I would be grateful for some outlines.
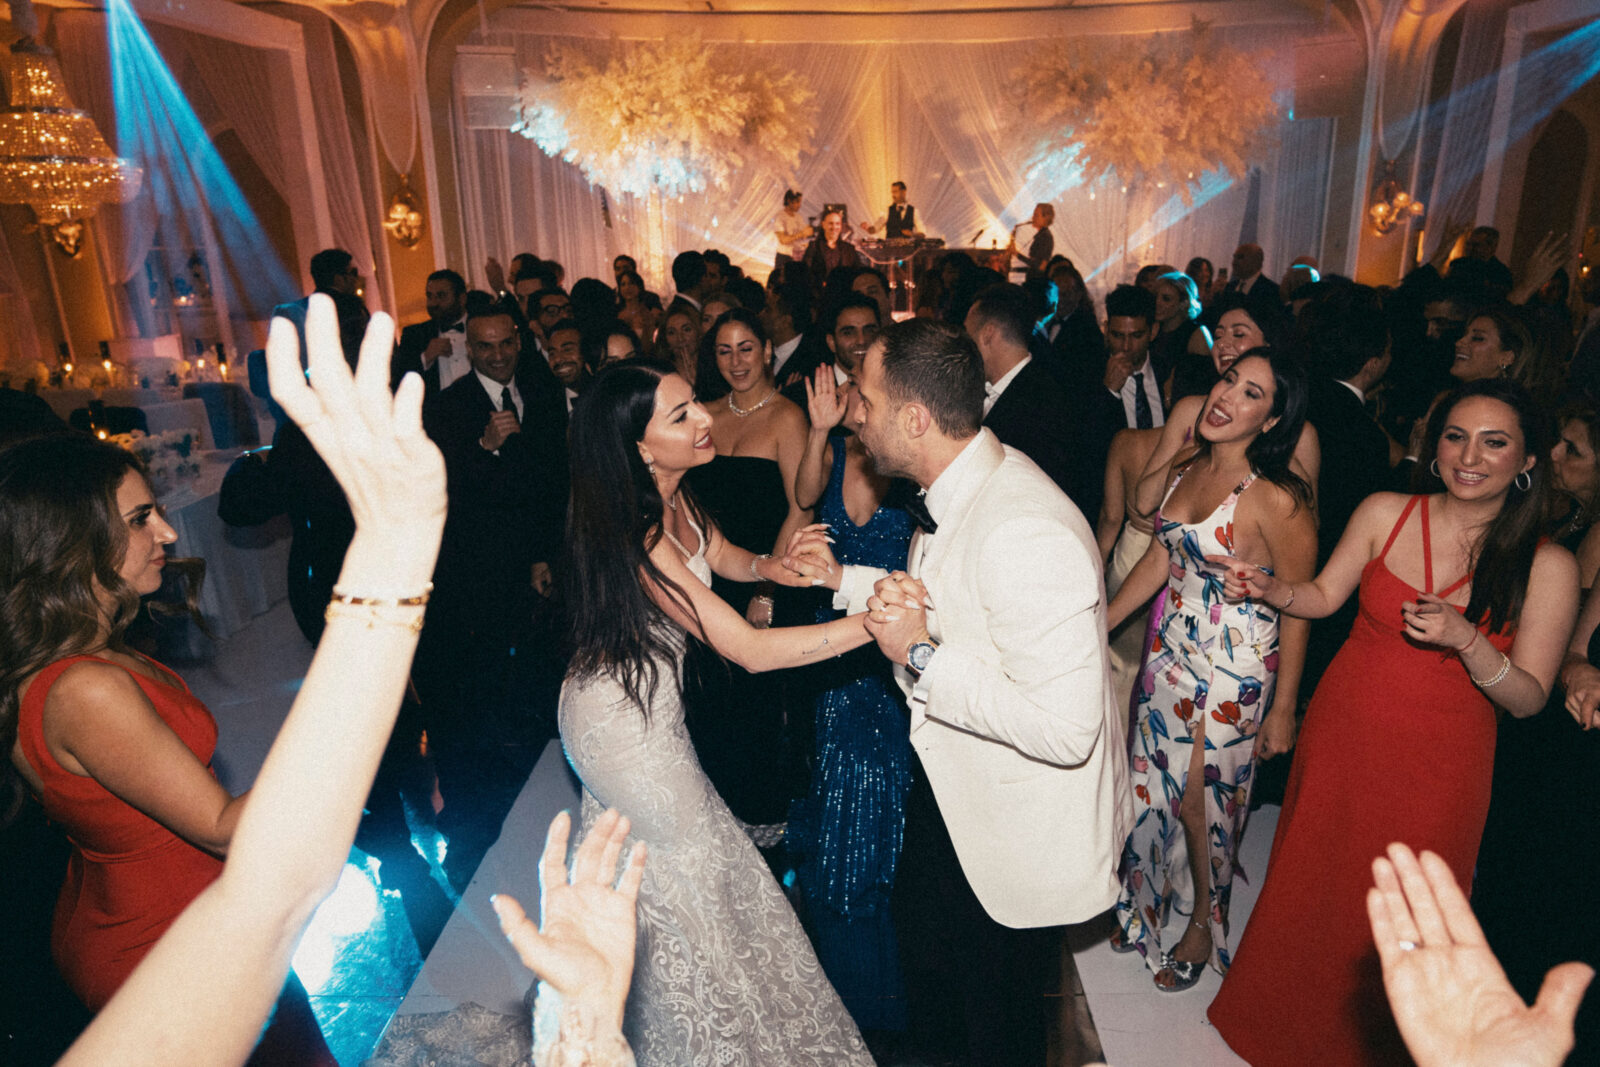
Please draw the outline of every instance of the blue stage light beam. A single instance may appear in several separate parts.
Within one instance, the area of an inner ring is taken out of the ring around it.
[[[212,285],[228,285],[230,276],[247,288],[246,300],[232,300],[235,315],[243,314],[246,304],[259,310],[299,296],[299,285],[283,263],[233,176],[228,170],[129,0],[108,0],[107,17],[119,153],[141,165],[156,207],[161,244],[177,256],[182,250],[203,247],[200,236],[209,223],[227,264],[210,264]]]
[[[1530,133],[1581,87],[1600,74],[1600,20],[1577,28],[1532,53],[1526,54],[1514,65],[1515,97],[1507,133],[1507,147]],[[1419,117],[1421,121],[1403,120],[1385,129],[1385,144],[1402,143],[1405,128],[1433,128],[1447,120],[1455,127],[1486,139],[1491,126],[1502,73],[1498,70],[1430,105]],[[1440,208],[1482,173],[1482,168],[1453,168],[1431,194]]]

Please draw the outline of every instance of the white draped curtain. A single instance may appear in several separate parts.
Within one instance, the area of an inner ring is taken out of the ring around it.
[[[326,104],[318,109],[317,134],[325,181],[334,245],[349,251],[368,278],[377,277],[373,229],[380,214],[364,191],[346,108],[340,104],[355,88],[342,85],[335,54],[332,23],[326,15],[309,7],[295,4],[273,4],[265,6],[272,14],[297,21],[302,25],[308,77],[312,98]]]
[[[759,278],[770,268],[774,250],[771,225],[786,186],[804,191],[806,216],[832,201],[848,204],[852,221],[870,221],[885,209],[890,181],[904,180],[924,231],[953,247],[1004,245],[1013,226],[1027,220],[1036,201],[1056,204],[1056,249],[1073,258],[1098,294],[1129,278],[1142,262],[1170,262],[1180,268],[1195,254],[1226,263],[1242,229],[1248,182],[1209,177],[1189,205],[1166,190],[1102,183],[1091,187],[1060,167],[1038,167],[1033,157],[1040,137],[1006,92],[1007,76],[1032,41],[965,43],[779,43],[707,44],[738,49],[752,62],[801,74],[817,93],[818,119],[814,145],[792,176],[752,169],[728,189],[687,195],[664,204],[666,259],[682,249],[718,247]],[[576,166],[548,157],[533,142],[508,131],[518,72],[541,69],[552,43],[583,48],[603,57],[614,46],[608,41],[493,30],[473,36],[457,55],[455,116],[462,217],[471,277],[480,285],[483,260],[528,251],[563,262],[569,277],[610,277],[610,261],[617,253],[639,254],[650,245],[643,202],[590,187]],[[1326,185],[1327,157],[1308,150],[1307,143],[1326,144],[1327,132],[1286,121],[1276,137],[1262,145],[1263,198]],[[1240,28],[1219,32],[1224,40],[1251,53],[1282,86],[1292,83],[1291,51],[1259,30]],[[1283,248],[1267,247],[1270,271],[1304,251],[1316,252],[1299,197],[1281,219]],[[1294,181],[1277,182],[1279,160],[1297,170]],[[667,292],[670,278],[646,277],[647,286]]]

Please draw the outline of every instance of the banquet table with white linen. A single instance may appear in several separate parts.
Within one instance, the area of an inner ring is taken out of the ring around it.
[[[290,534],[287,517],[279,517],[260,527],[230,527],[220,519],[217,509],[222,480],[237,449],[197,453],[201,473],[196,479],[180,481],[159,495],[164,515],[179,537],[170,554],[180,557],[200,557],[207,563],[198,606],[214,638],[220,642],[288,596],[286,580]],[[192,626],[180,647],[195,659],[208,652],[206,639]],[[200,405],[198,399],[183,402]]]

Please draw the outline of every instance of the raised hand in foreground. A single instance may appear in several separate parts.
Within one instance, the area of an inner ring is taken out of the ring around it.
[[[1368,891],[1367,908],[1388,997],[1401,1034],[1419,1067],[1557,1067],[1574,1046],[1574,1018],[1594,970],[1581,963],[1566,963],[1549,971],[1534,1007],[1527,1006],[1507,980],[1448,865],[1434,853],[1423,851],[1420,861],[1407,846],[1394,842],[1373,864],[1375,886]]]
[[[443,525],[445,492],[443,459],[421,429],[421,380],[410,374],[393,397],[387,390],[394,323],[380,311],[369,324],[354,377],[343,359],[332,301],[314,294],[304,324],[310,376],[301,371],[298,338],[287,320],[273,320],[266,357],[274,397],[299,425],[342,485],[357,523],[323,639],[234,831],[223,872],[177,919],[61,1061],[65,1064],[231,1065],[245,1062],[281,989],[295,947],[316,906],[333,889],[346,859],[406,684]]]
[[[619,880],[616,868],[630,828],[628,818],[608,809],[579,845],[569,874],[566,857],[572,818],[564,811],[552,820],[540,866],[542,923],[536,927],[517,900],[502,893],[491,900],[503,930],[525,965],[542,979],[535,1026],[535,1062],[608,1064],[632,1062],[620,1032],[633,970],[636,933],[635,905],[642,880],[647,849],[642,841],[632,849]]]

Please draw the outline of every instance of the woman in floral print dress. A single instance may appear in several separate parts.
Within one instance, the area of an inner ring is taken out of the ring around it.
[[[1135,688],[1137,724],[1132,740],[1131,776],[1136,796],[1136,824],[1123,853],[1123,890],[1116,912],[1121,929],[1112,947],[1141,953],[1163,991],[1187,989],[1197,981],[1207,962],[1223,973],[1228,965],[1228,906],[1239,838],[1247,813],[1255,756],[1272,757],[1293,745],[1295,700],[1306,635],[1305,623],[1287,619],[1280,644],[1278,611],[1256,601],[1225,601],[1220,573],[1204,559],[1208,554],[1248,558],[1281,575],[1311,575],[1316,547],[1311,488],[1288,468],[1303,422],[1307,381],[1297,361],[1263,347],[1240,357],[1208,395],[1196,426],[1195,443],[1175,459],[1168,494],[1157,517],[1155,538],[1108,608],[1112,627],[1166,586],[1169,594]],[[1172,911],[1185,918],[1176,943],[1164,951],[1162,929]]]

